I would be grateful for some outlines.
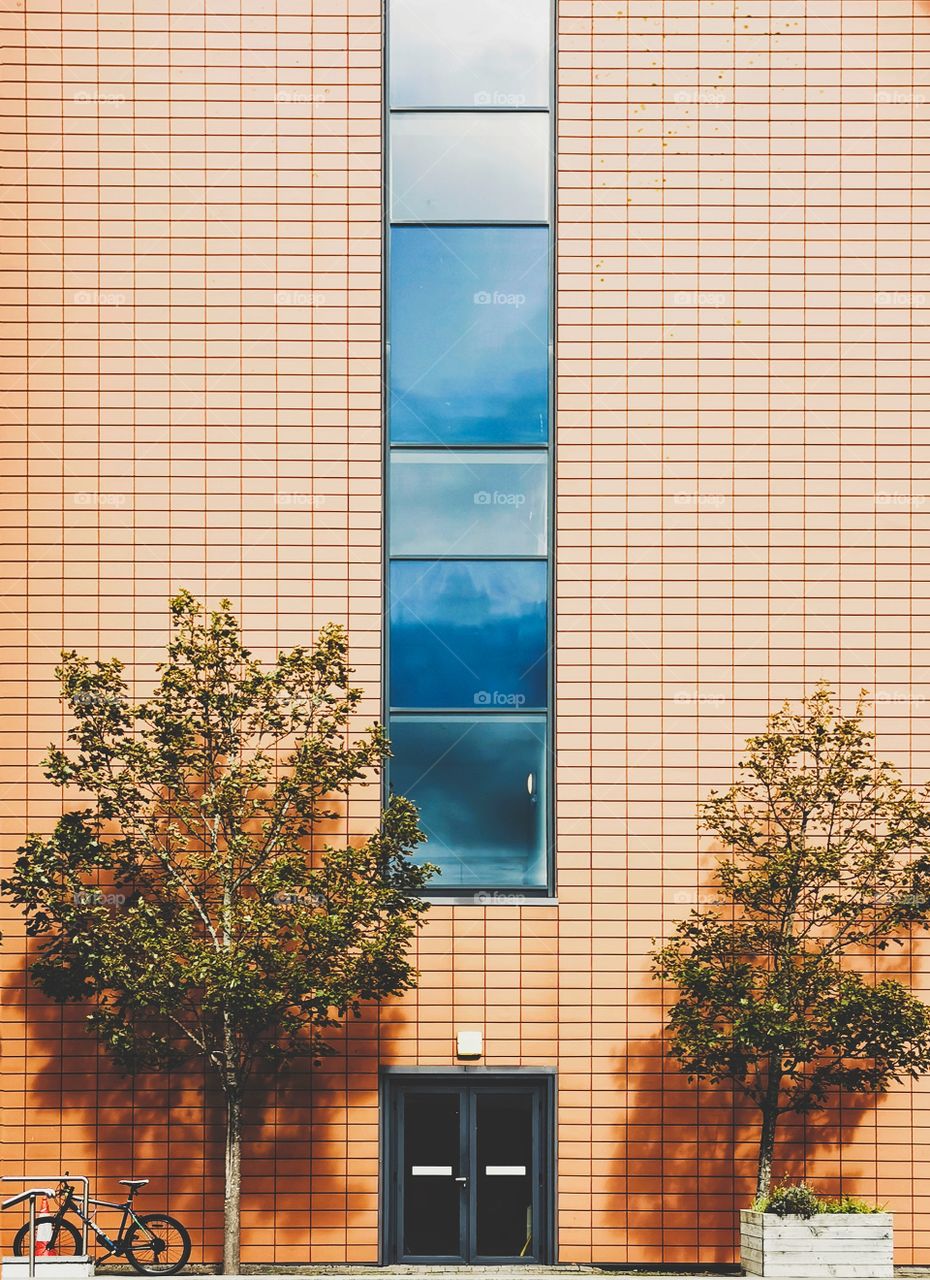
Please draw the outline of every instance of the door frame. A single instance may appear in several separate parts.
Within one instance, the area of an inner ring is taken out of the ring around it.
[[[539,1157],[544,1163],[540,1185],[541,1212],[540,1251],[531,1260],[507,1260],[507,1265],[522,1266],[550,1265],[557,1261],[555,1227],[557,1138],[555,1121],[557,1076],[555,1068],[494,1068],[479,1066],[456,1067],[382,1067],[380,1073],[379,1102],[380,1153],[379,1196],[379,1265],[390,1265],[398,1260],[398,1243],[396,1236],[398,1199],[394,1163],[396,1135],[392,1132],[395,1090],[401,1085],[485,1085],[488,1089],[525,1086],[536,1086],[541,1092],[543,1133],[539,1145]],[[455,1262],[456,1266],[481,1265],[501,1265],[483,1260],[478,1264]]]

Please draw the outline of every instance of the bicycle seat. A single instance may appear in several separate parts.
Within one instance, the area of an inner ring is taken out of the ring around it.
[[[134,1190],[147,1185],[150,1179],[146,1178],[139,1179],[120,1179],[119,1181],[121,1185],[125,1185],[132,1190]]]

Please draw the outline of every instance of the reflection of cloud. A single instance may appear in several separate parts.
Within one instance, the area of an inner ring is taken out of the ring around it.
[[[394,222],[446,219],[465,221],[545,221],[549,210],[548,181],[550,146],[549,121],[546,113],[505,111],[466,112],[394,113],[390,121],[391,215]]]
[[[431,0],[392,0],[390,11],[390,91],[393,105],[480,105],[494,102],[496,95],[516,95],[529,105],[546,106],[549,98],[550,29],[548,7],[533,0],[470,0],[467,5]]]
[[[473,626],[511,620],[518,621],[546,605],[547,571],[544,562],[511,563],[496,561],[477,561],[429,562],[401,561],[394,564],[392,571],[397,573],[392,604],[401,616],[407,613],[445,625]]]
[[[546,879],[546,852],[543,839],[545,796],[540,792],[535,802],[527,792],[526,779],[532,773],[545,786],[545,731],[543,718],[517,720],[485,714],[478,716],[429,717],[413,716],[396,717],[392,724],[392,742],[395,755],[391,768],[392,787],[415,801],[421,810],[421,823],[430,837],[420,856],[443,866],[443,887],[461,884],[543,885]]]
[[[451,442],[545,441],[548,412],[548,237],[547,228],[436,228],[398,227],[391,234],[390,341],[391,439],[396,440]],[[488,294],[525,299],[520,305],[476,305],[476,280]]]
[[[458,453],[420,451],[394,451],[391,463],[391,554],[429,556],[446,554],[467,555],[495,554],[510,555],[544,555],[546,551],[547,459],[545,453],[467,451]]]
[[[546,700],[547,602],[547,566],[542,560],[511,563],[497,561],[447,562],[397,561],[391,565],[391,697],[399,707],[474,706],[476,693],[484,689],[503,696],[520,695],[528,706],[543,706]]]
[[[455,373],[441,379],[445,384],[430,395],[411,393],[391,400],[392,439],[425,443],[494,442],[538,443],[545,440],[548,411],[547,386],[543,385],[537,393],[521,391],[521,385],[540,382],[535,370],[510,370],[505,374],[458,386]],[[472,376],[480,380],[484,375],[477,371]]]

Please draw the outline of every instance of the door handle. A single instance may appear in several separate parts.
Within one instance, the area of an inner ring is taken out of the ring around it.
[[[467,1176],[459,1176],[455,1178],[456,1182],[463,1185],[467,1183]]]

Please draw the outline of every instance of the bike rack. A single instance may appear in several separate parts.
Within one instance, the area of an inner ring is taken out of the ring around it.
[[[41,1186],[31,1188],[0,1203],[0,1210],[4,1210],[27,1201],[29,1202],[29,1238],[28,1277],[32,1280],[36,1273],[35,1240],[36,1199],[41,1196],[54,1197],[54,1189]],[[15,1182],[22,1183],[47,1182],[56,1185],[64,1180],[82,1184],[82,1209],[85,1220],[89,1215],[89,1177],[82,1175],[72,1175],[68,1173],[48,1175],[5,1175],[0,1178],[0,1182]],[[81,1256],[86,1258],[88,1241],[86,1221],[81,1222]]]
[[[50,1197],[53,1193],[50,1189],[42,1188],[34,1188],[7,1199],[0,1204],[0,1210],[5,1210],[25,1201],[29,1201],[29,1253],[28,1274],[30,1278],[35,1277],[35,1221],[36,1217],[35,1206],[36,1199],[40,1196]],[[17,1179],[4,1178],[3,1181],[12,1181]]]

